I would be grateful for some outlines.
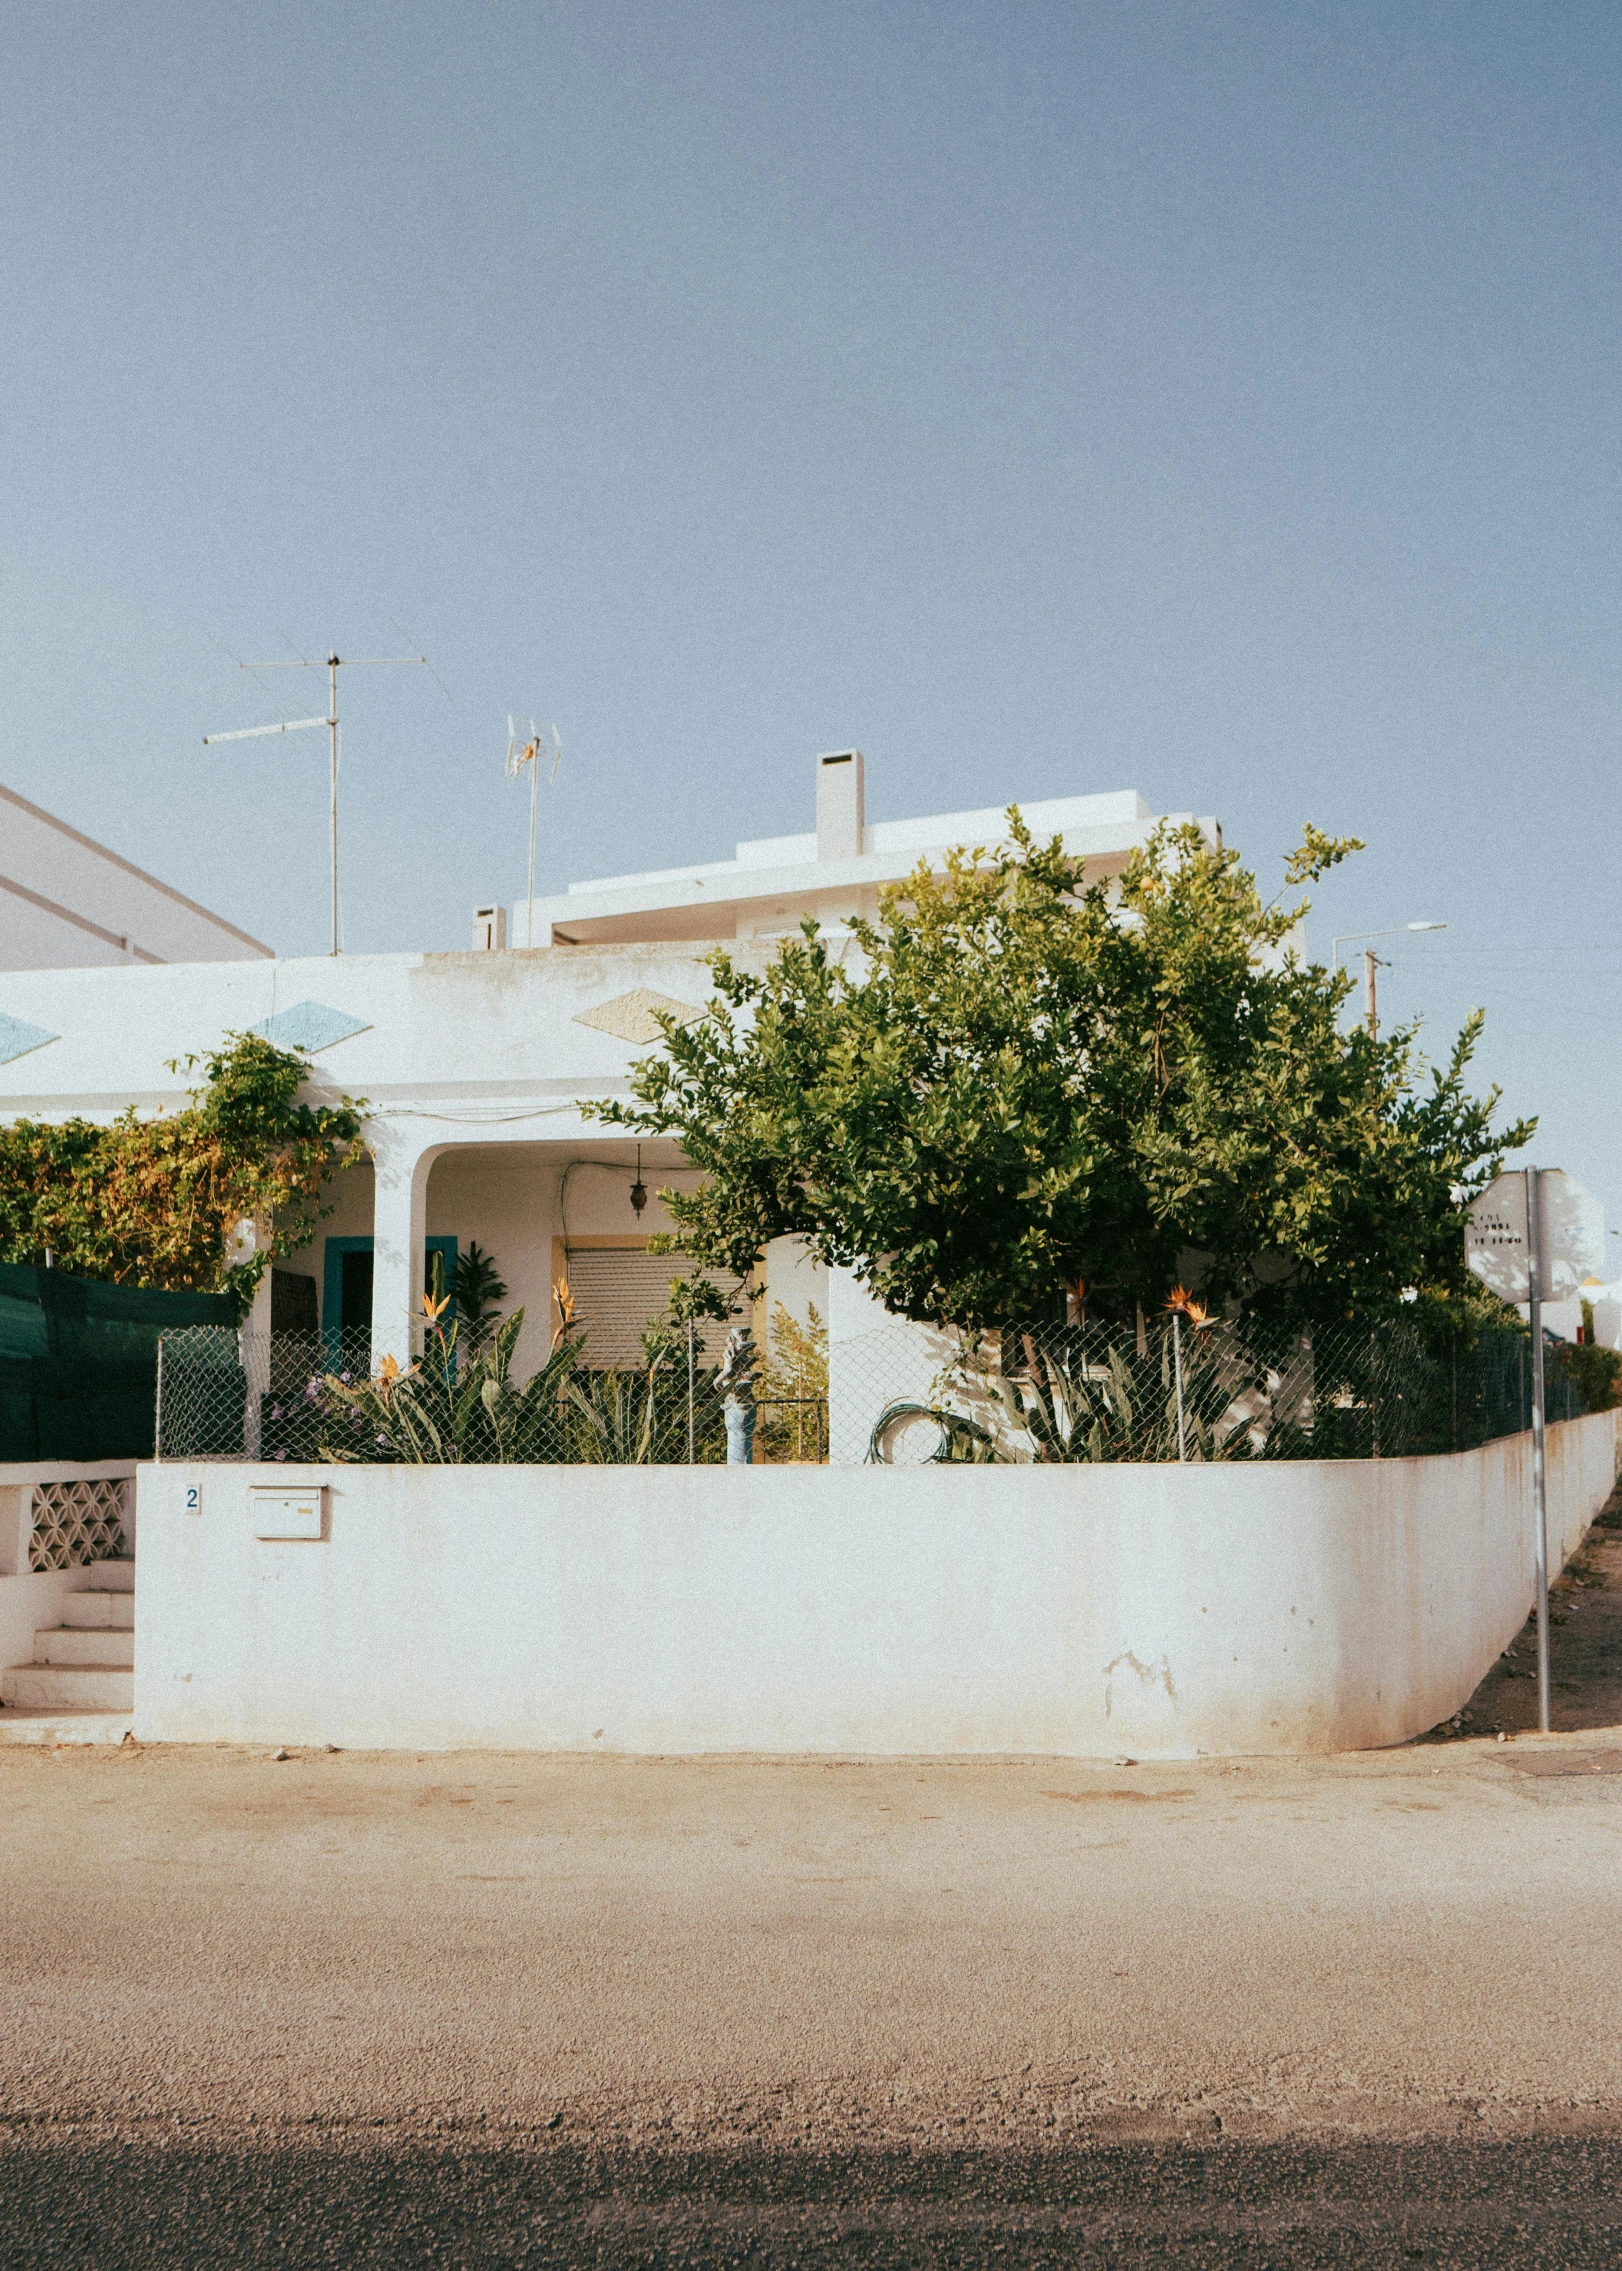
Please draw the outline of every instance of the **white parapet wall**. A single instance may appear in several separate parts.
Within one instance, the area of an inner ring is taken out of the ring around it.
[[[1199,1755],[1319,1751],[1396,1744],[1455,1712],[1524,1620],[1533,1597],[1528,1438],[1450,1457],[1212,1466],[789,1468],[144,1466],[139,1479],[136,1730],[140,1739],[658,1753]],[[1549,1429],[1550,1561],[1563,1564],[1611,1490],[1618,1463],[1618,1414]],[[257,1536],[297,1525],[313,1503],[318,1536]]]

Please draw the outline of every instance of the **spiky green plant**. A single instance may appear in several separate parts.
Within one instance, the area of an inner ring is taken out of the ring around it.
[[[609,1370],[585,1373],[568,1381],[565,1397],[578,1420],[572,1434],[576,1455],[584,1464],[653,1464],[658,1446],[658,1366],[644,1373]]]

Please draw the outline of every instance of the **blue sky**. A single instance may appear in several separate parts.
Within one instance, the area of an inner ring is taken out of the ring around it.
[[[1617,169],[1622,16],[1586,5],[865,5],[67,5],[10,14],[0,81],[0,777],[290,952],[325,946],[324,742],[316,733],[204,752],[204,731],[318,710],[318,681],[245,679],[238,657],[425,649],[435,670],[355,673],[345,689],[346,941],[352,950],[465,944],[474,903],[522,887],[523,797],[502,775],[507,712],[558,720],[569,755],[543,815],[542,881],[728,854],[735,839],[808,826],[813,753],[855,741],[867,751],[872,818],[1135,785],[1156,806],[1209,810],[1268,878],[1306,817],[1370,846],[1319,893],[1313,937],[1431,917],[1447,934],[1397,943],[1384,1000],[1439,1047],[1473,1001],[1490,1013],[1480,1071],[1545,1122],[1537,1156],[1593,1183],[1621,1227],[1614,818],[1619,708]]]

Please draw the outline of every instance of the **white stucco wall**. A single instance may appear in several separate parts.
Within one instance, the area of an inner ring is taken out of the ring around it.
[[[1266,1466],[887,1469],[317,1469],[149,1466],[140,1471],[136,1733],[145,1740],[334,1742],[345,1746],[883,1754],[1043,1753],[1169,1757],[1337,1749],[1399,1742],[1455,1711],[1527,1615],[1532,1589],[1525,1436],[1450,1458]],[[1618,1457],[1616,1414],[1550,1430],[1551,1561],[1561,1564],[1610,1490]],[[325,1537],[314,1543],[268,1543],[253,1537],[248,1493],[313,1478],[327,1487]],[[188,1486],[201,1487],[201,1513],[181,1512]]]

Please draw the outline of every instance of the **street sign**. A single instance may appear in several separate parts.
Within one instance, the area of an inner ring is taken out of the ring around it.
[[[1540,1284],[1532,1286],[1526,1171],[1516,1170],[1501,1175],[1471,1205],[1466,1231],[1466,1264],[1484,1285],[1510,1304],[1525,1304],[1536,1294],[1540,1302],[1558,1302],[1577,1296],[1585,1280],[1603,1276],[1606,1268],[1604,1211],[1601,1201],[1561,1170],[1541,1170],[1535,1178],[1540,1200]]]

